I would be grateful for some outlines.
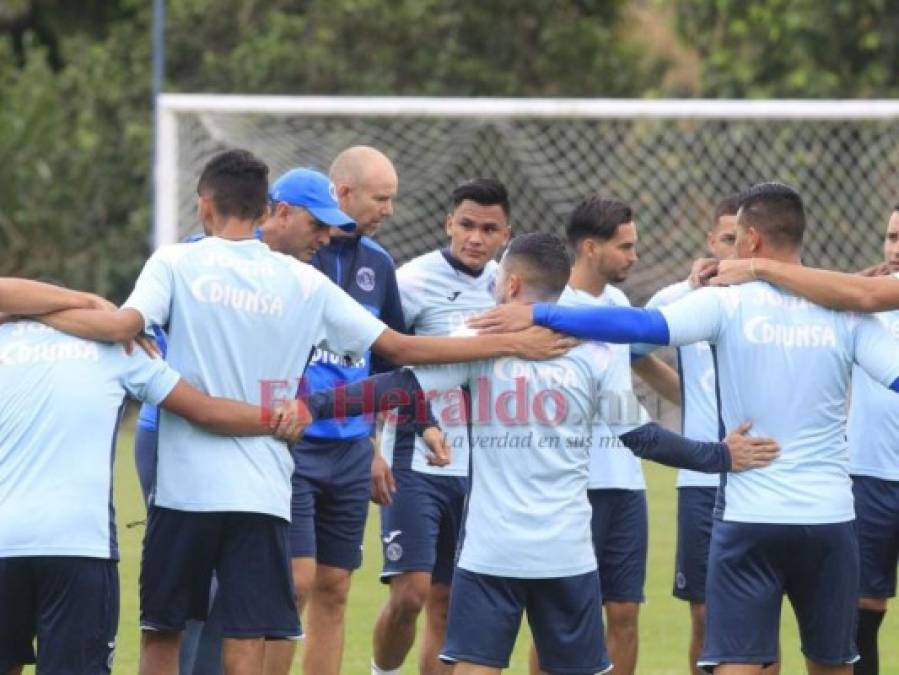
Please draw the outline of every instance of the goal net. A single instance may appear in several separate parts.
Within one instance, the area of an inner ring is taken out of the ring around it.
[[[582,197],[595,192],[625,200],[635,208],[640,260],[625,287],[634,302],[642,302],[663,284],[686,276],[690,262],[704,251],[704,237],[717,199],[760,181],[777,180],[796,186],[805,198],[809,221],[805,262],[849,271],[879,262],[884,227],[892,206],[899,201],[899,101],[792,101],[463,99],[161,95],[157,136],[155,244],[170,243],[197,229],[195,187],[201,167],[214,153],[233,146],[249,149],[270,165],[272,178],[297,165],[326,170],[337,152],[354,144],[370,144],[393,159],[401,182],[394,216],[376,237],[401,262],[446,243],[443,225],[451,189],[464,179],[490,175],[503,181],[511,191],[513,231],[553,231],[562,234],[567,214]]]

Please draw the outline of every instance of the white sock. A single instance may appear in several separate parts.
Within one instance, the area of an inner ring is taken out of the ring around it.
[[[372,675],[400,675],[401,667],[393,670],[380,669],[372,658],[371,666],[372,670],[371,671]]]

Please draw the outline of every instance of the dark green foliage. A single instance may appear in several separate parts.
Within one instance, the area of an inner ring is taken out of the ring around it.
[[[677,29],[685,41],[695,46],[701,59],[701,95],[716,97],[792,97],[796,98],[891,97],[899,93],[899,3],[892,0],[678,0],[675,5]]]

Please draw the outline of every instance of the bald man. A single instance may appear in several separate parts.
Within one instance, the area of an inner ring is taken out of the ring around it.
[[[340,153],[333,162],[329,172],[330,177],[335,185],[341,209],[353,217],[357,224],[357,234],[372,237],[388,217],[393,214],[393,202],[398,189],[398,178],[392,162],[383,153],[369,146],[353,146]]]
[[[293,577],[305,631],[303,671],[306,675],[339,675],[344,642],[344,615],[352,571],[361,566],[361,548],[368,508],[373,427],[370,417],[358,417],[335,421],[319,421],[309,427],[302,442],[293,449],[294,462],[291,544]],[[329,243],[318,249],[310,262],[368,310],[395,330],[406,331],[392,257],[370,237],[391,214],[399,183],[392,163],[382,152],[367,146],[355,146],[341,152],[335,159],[329,172],[341,210],[353,218],[358,227],[351,233],[333,227]],[[343,357],[318,348],[312,354],[305,378],[309,391],[324,390],[368,377],[370,373],[394,367],[370,358],[371,354],[349,363]],[[292,646],[281,645],[283,660],[269,674],[289,672]]]

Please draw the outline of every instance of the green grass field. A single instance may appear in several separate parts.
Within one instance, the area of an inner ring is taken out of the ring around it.
[[[671,597],[672,572],[675,536],[675,506],[674,471],[644,462],[648,487],[650,518],[650,543],[646,603],[641,610],[639,674],[644,675],[683,675],[686,671],[686,649],[689,627],[686,604]],[[129,423],[120,437],[116,471],[116,499],[121,555],[121,616],[114,672],[121,675],[137,673],[138,637],[138,605],[137,584],[141,541],[144,531],[143,526],[127,528],[126,523],[142,520],[145,514],[133,463],[131,426]],[[366,675],[369,671],[371,631],[378,610],[387,592],[377,579],[381,556],[378,541],[378,513],[372,508],[366,533],[364,566],[355,575],[348,613],[346,650],[343,672],[349,675]],[[881,631],[881,675],[899,675],[899,616],[889,613]],[[792,675],[806,672],[798,648],[797,629],[789,605],[784,607],[783,637],[783,675]],[[518,642],[509,673],[526,673],[528,636],[523,633]],[[416,672],[414,656],[410,658],[402,672],[410,675]]]

